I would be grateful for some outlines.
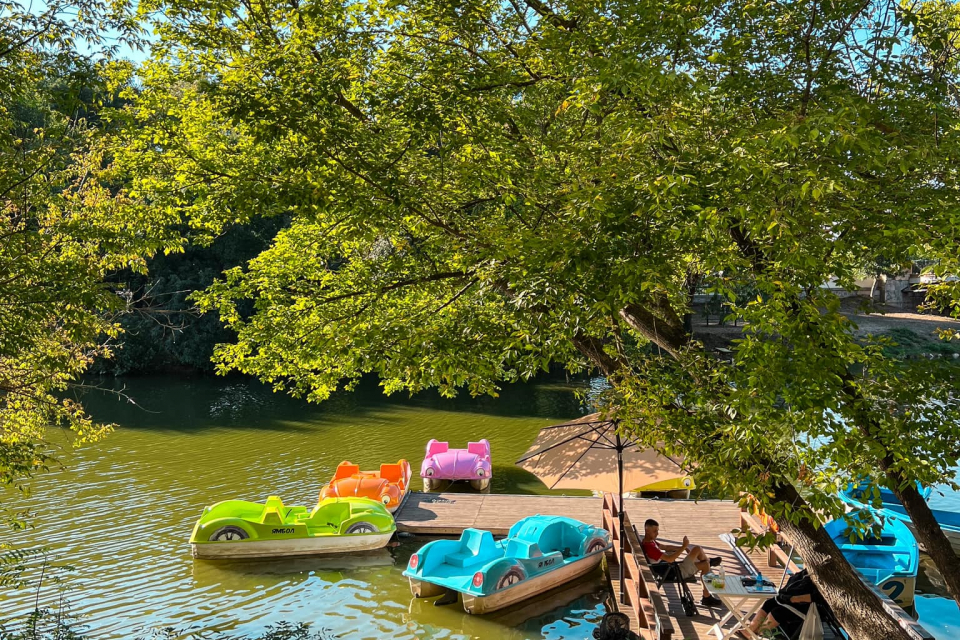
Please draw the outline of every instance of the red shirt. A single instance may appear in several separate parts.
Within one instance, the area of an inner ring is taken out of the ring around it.
[[[645,540],[641,542],[644,553],[651,562],[658,562],[663,557],[664,553],[655,540],[648,541]]]

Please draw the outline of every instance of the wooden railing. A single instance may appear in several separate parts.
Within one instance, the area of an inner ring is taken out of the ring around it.
[[[770,546],[767,550],[767,554],[768,566],[781,568],[791,573],[795,573],[801,570],[779,543]],[[758,517],[741,508],[740,518],[742,530],[749,530],[757,535],[761,535],[767,531],[769,524],[761,521],[762,516]]]
[[[612,565],[618,567],[620,580],[623,585],[623,595],[625,602],[620,601],[621,593],[612,594],[617,600],[619,609],[629,608],[639,623],[638,635],[648,640],[671,640],[674,630],[667,608],[660,593],[656,589],[654,578],[642,552],[640,544],[628,514],[624,512],[624,539],[620,539],[619,515],[621,508],[621,498],[615,494],[604,493],[603,500],[602,526],[610,532],[613,543],[613,557],[608,559]],[[621,546],[624,553],[624,566],[619,566]]]

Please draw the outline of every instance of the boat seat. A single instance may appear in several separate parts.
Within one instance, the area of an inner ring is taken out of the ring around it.
[[[265,504],[261,515],[260,522],[264,524],[283,524],[283,516],[285,509],[281,499],[277,496],[269,496]]]
[[[348,461],[343,461],[337,467],[334,479],[339,479],[348,478],[360,472],[359,466]]]
[[[487,455],[487,448],[485,444],[481,442],[469,442],[467,448],[469,453],[475,454],[480,457],[483,457]]]
[[[428,457],[442,453],[448,452],[449,447],[448,442],[442,442],[431,439],[428,443],[426,455]]]
[[[531,559],[544,556],[539,547],[536,543],[518,539],[508,539],[506,542],[506,555],[512,557],[524,559]]]
[[[392,483],[400,483],[403,479],[403,468],[401,464],[397,463],[389,464],[390,463],[380,464],[380,477]]]
[[[464,568],[486,562],[500,555],[492,535],[489,531],[468,528],[464,530],[461,538],[459,551],[446,555],[445,563],[455,567]]]
[[[284,524],[281,512],[275,507],[265,507],[262,514],[260,521],[262,524],[273,525],[280,525]]]

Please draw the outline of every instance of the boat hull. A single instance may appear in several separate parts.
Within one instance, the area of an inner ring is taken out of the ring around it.
[[[917,578],[915,576],[894,576],[877,585],[879,589],[898,605],[902,608],[908,610],[914,606],[916,583]]]
[[[590,572],[598,566],[604,553],[595,553],[552,571],[529,578],[513,586],[486,596],[477,596],[460,591],[464,610],[470,614],[484,614],[502,609],[558,587]],[[411,593],[416,597],[429,597],[439,595],[445,592],[447,588],[426,581],[409,578]]]
[[[297,556],[319,554],[350,553],[378,549],[387,545],[394,531],[372,534],[335,535],[273,540],[244,540],[228,542],[191,543],[193,557],[203,559],[254,558]]]

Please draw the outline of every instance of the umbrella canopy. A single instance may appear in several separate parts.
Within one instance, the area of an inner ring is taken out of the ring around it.
[[[682,459],[662,455],[651,449],[640,448],[632,439],[619,438],[614,421],[600,419],[599,414],[592,414],[572,422],[543,428],[528,450],[516,464],[522,468],[536,475],[551,489],[585,489],[618,493],[621,486],[631,489],[685,477],[687,475],[681,467]],[[622,453],[622,485],[618,473],[618,448]]]
[[[606,491],[622,495],[625,487],[635,488],[684,477],[681,460],[659,455],[653,450],[640,448],[635,440],[621,437],[617,430],[617,420],[601,420],[599,414],[592,414],[572,422],[543,428],[531,447],[516,464],[536,475],[551,488],[580,488]],[[624,508],[619,508],[619,540],[624,541]],[[624,545],[619,545],[619,566],[624,567]],[[625,581],[621,581],[621,603],[625,602]]]

